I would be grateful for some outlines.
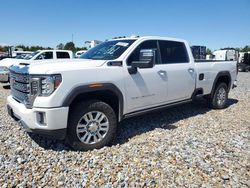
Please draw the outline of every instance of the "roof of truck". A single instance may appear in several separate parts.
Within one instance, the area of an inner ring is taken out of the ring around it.
[[[168,37],[152,36],[143,36],[139,37],[129,37],[123,38],[111,39],[111,41],[114,40],[133,40],[146,39],[161,40],[166,40],[175,41],[186,42],[186,40],[178,38]]]
[[[50,51],[63,52],[73,52],[70,50],[65,50],[51,49],[46,49],[42,50],[36,50],[40,52],[46,51]]]

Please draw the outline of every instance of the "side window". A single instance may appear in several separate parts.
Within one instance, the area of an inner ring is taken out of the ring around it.
[[[180,63],[188,63],[189,61],[188,54],[185,47],[184,43],[180,42],[170,41],[159,41],[160,50],[161,54],[161,60],[162,64]]]
[[[130,66],[132,61],[139,61],[140,50],[143,49],[155,49],[156,53],[156,62],[158,62],[158,58],[157,45],[157,41],[155,40],[147,40],[149,41],[145,41],[140,44],[139,43],[139,47],[138,45],[135,50],[132,52],[127,60],[127,65]]]
[[[45,52],[41,54],[36,58],[36,60],[49,59],[53,59],[53,52]]]
[[[57,59],[61,59],[70,58],[70,56],[68,52],[56,52]]]

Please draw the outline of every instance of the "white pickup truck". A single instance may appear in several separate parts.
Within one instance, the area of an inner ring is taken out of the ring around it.
[[[22,63],[26,63],[35,62],[33,63],[45,62],[51,60],[70,59],[74,58],[73,57],[73,53],[72,51],[64,50],[40,50],[27,55],[26,56],[26,57],[22,59],[14,58],[7,58],[0,61],[0,82],[5,83],[9,82],[9,67],[14,64],[22,62]]]
[[[161,37],[141,37],[139,38],[129,38],[107,41],[91,49],[78,59],[71,61],[75,63],[64,63],[60,62],[33,64],[29,65],[23,64],[12,66],[10,71],[11,94],[7,100],[7,107],[9,115],[20,122],[21,126],[26,130],[41,134],[45,134],[66,140],[73,149],[80,150],[87,150],[102,147],[111,143],[115,136],[118,123],[123,119],[171,106],[190,102],[197,96],[204,96],[212,108],[217,109],[225,108],[229,91],[233,86],[237,76],[236,61],[209,61],[195,62],[188,44],[185,40]]]

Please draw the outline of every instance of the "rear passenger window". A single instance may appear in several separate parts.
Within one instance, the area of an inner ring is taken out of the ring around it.
[[[132,61],[139,61],[140,51],[142,49],[152,49],[156,51],[156,63],[158,62],[158,58],[157,45],[157,41],[155,40],[147,40],[149,41],[145,41],[140,44],[139,43],[139,47],[138,45],[135,50],[132,52],[127,61],[127,65],[130,66]]]
[[[184,43],[180,42],[170,41],[159,41],[159,45],[160,49],[161,57],[162,64],[180,63],[188,63],[189,61],[188,55]]]
[[[68,52],[56,52],[57,58],[58,59],[63,59],[70,58],[70,56]]]

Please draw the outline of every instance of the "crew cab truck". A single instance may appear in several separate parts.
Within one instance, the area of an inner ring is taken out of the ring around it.
[[[111,143],[115,136],[118,123],[124,119],[152,111],[192,101],[197,96],[204,96],[208,101],[211,107],[215,109],[221,109],[226,107],[229,92],[232,87],[237,74],[235,61],[207,61],[195,62],[189,45],[185,40],[170,38],[148,36],[150,37],[130,38],[120,39],[107,41],[91,49],[82,55],[80,59],[71,60],[75,63],[64,63],[60,62],[23,65],[23,64],[12,66],[10,71],[11,94],[7,99],[8,114],[18,121],[22,127],[28,131],[53,136],[60,139],[65,139],[72,148],[78,150],[88,150],[102,147]]]
[[[40,50],[35,52],[34,52],[25,56],[23,59],[11,58],[7,58],[0,61],[0,82],[3,83],[8,83],[9,81],[9,67],[12,65],[20,62],[25,63],[29,63],[31,62],[36,63],[49,61],[54,60],[70,59],[73,58],[73,53],[72,51],[64,50]]]

